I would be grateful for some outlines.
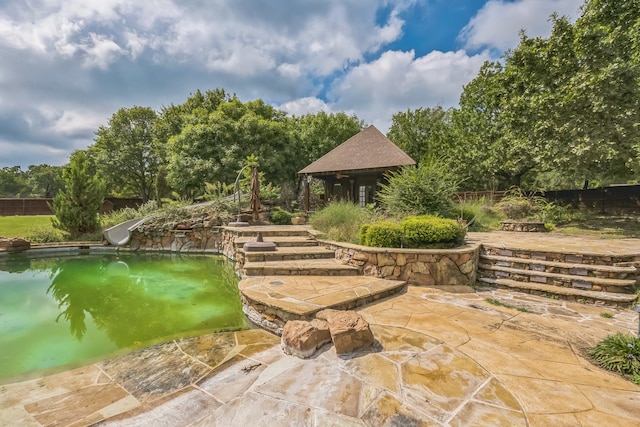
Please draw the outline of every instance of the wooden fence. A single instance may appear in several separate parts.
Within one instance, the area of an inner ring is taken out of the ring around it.
[[[640,185],[615,185],[593,189],[565,190],[555,190],[537,194],[549,201],[577,208],[585,209],[599,213],[608,214],[617,214],[640,213]],[[483,197],[498,203],[505,195],[505,191],[480,191],[478,192],[459,192],[455,195],[456,200],[465,201],[479,200]]]
[[[53,213],[49,207],[49,203],[54,199],[48,198],[2,198],[0,201],[0,216],[27,215],[52,215]],[[101,213],[107,213],[127,207],[136,208],[142,204],[142,200],[135,198],[107,198],[104,201],[100,210]]]

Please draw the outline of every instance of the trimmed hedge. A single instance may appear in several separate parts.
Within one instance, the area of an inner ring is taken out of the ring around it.
[[[367,234],[370,224],[366,223],[368,224],[363,224],[360,228],[358,234],[358,243],[361,245],[366,245],[366,242]]]
[[[467,230],[455,220],[429,216],[412,216],[404,219],[399,223],[387,221],[365,224],[359,229],[359,243],[366,246],[396,248],[400,247],[415,248],[433,248],[454,247],[462,244]]]
[[[415,248],[429,246],[435,244],[459,245],[463,243],[466,232],[465,228],[455,220],[424,215],[426,216],[413,216],[403,219],[400,224],[403,235],[403,241],[406,246]]]
[[[381,222],[373,223],[366,226],[365,239],[364,245],[374,247],[400,247],[402,240],[402,232],[399,224],[389,221],[383,221]]]

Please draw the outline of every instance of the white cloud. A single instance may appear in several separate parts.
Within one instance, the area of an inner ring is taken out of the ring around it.
[[[469,50],[490,49],[495,49],[501,52],[517,46],[519,42],[519,30],[524,30],[529,37],[547,37],[550,33],[552,25],[549,19],[554,12],[561,16],[567,16],[574,21],[578,16],[580,6],[583,4],[583,0],[517,0],[512,2],[504,0],[489,0],[460,32],[459,39],[464,42],[464,47]]]
[[[387,2],[380,0],[330,0],[307,5],[294,1],[265,2],[256,0],[232,5],[222,0],[215,0],[193,6],[193,1],[163,0],[132,2],[125,0],[45,0],[31,7],[27,4],[13,4],[11,8],[0,9],[0,45],[37,52],[42,55],[68,58],[79,54],[84,64],[105,69],[121,56],[137,57],[147,48],[170,59],[198,63],[209,69],[246,75],[256,75],[275,68],[282,63],[296,65],[302,70],[320,75],[329,75],[361,60],[365,53],[377,51],[382,45],[395,41],[401,36],[404,22],[398,15],[414,2],[406,1],[391,7],[387,20],[381,25],[376,24],[376,11]]]
[[[82,50],[85,52],[84,65],[88,67],[93,67],[95,66],[103,70],[107,69],[111,63],[115,62],[119,57],[125,53],[124,49],[119,46],[114,40],[107,36],[91,33],[90,32],[88,42],[82,46]]]
[[[312,114],[323,111],[328,113],[332,111],[331,107],[321,99],[314,97],[304,97],[287,102],[277,107],[277,108],[285,111],[291,115],[300,116],[307,114]]]
[[[336,82],[330,92],[330,97],[335,103],[334,109],[338,111],[357,111],[358,116],[368,122],[376,125],[381,131],[386,132],[390,124],[392,115],[399,111],[423,107],[431,107],[440,105],[446,108],[457,104],[463,85],[473,79],[484,62],[490,58],[486,52],[470,56],[464,50],[453,52],[444,52],[434,51],[417,59],[413,51],[406,52],[392,51],[385,52],[378,60],[353,68],[340,80]]]
[[[90,132],[95,132],[99,126],[105,124],[105,115],[91,111],[65,110],[60,113],[52,109],[50,109],[43,114],[50,120],[49,130],[58,136],[74,136],[85,135]]]

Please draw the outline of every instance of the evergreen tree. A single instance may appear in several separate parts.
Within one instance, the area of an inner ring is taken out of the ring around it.
[[[105,182],[97,176],[92,176],[88,170],[88,162],[86,152],[78,151],[71,156],[69,165],[63,170],[63,179],[65,186],[65,190],[60,192],[54,197],[51,208],[56,217],[52,221],[54,227],[69,233],[71,238],[74,239],[84,234],[96,232],[100,227],[98,214],[106,193]]]

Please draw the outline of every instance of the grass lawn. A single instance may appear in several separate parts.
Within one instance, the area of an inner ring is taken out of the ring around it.
[[[0,216],[0,236],[9,238],[20,237],[27,237],[34,229],[49,229],[54,230],[51,221],[52,215],[35,215],[33,216]]]
[[[610,215],[590,215],[583,219],[556,226],[553,232],[570,235],[583,236],[589,236],[603,238],[640,238],[640,218],[636,215],[620,215],[616,216]]]

